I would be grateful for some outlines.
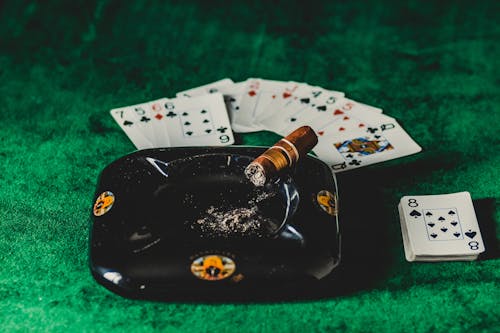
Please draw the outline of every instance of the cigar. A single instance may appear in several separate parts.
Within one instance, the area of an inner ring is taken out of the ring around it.
[[[308,126],[302,126],[291,133],[279,141],[249,164],[245,170],[245,176],[256,186],[263,186],[267,181],[288,169],[293,167],[298,163],[299,159],[306,155],[317,143],[318,139],[312,128]]]

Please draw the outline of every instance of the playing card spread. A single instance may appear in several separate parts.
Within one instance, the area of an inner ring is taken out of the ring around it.
[[[278,81],[259,78],[252,78],[235,83],[229,77],[177,93],[177,98],[164,98],[136,105],[111,110],[111,114],[123,130],[138,149],[161,147],[190,146],[210,146],[229,145],[234,143],[233,132],[243,133],[266,130],[285,136],[302,126],[307,125],[313,128],[318,137],[318,143],[314,149],[314,153],[331,167],[334,172],[340,172],[416,153],[422,150],[394,119],[383,114],[381,109],[346,98],[345,93],[293,81]]]
[[[456,260],[474,260],[485,250],[471,198],[468,192],[450,194],[419,196],[406,196],[402,198],[398,206],[405,252],[405,256],[408,261],[433,261]]]

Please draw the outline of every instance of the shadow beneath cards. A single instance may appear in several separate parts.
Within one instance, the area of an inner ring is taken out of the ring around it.
[[[309,293],[309,297],[319,299],[345,295],[374,288],[384,283],[389,271],[393,265],[391,251],[394,242],[399,241],[391,238],[391,226],[397,218],[392,210],[383,203],[387,201],[387,195],[384,191],[384,184],[394,179],[394,175],[390,172],[378,173],[378,169],[368,169],[362,170],[356,170],[346,173],[341,173],[337,175],[339,190],[340,223],[341,227],[342,255],[340,266],[328,277],[318,283]],[[303,298],[309,298],[304,293]]]
[[[481,260],[487,260],[500,258],[500,246],[499,241],[496,237],[497,233],[495,216],[496,208],[496,200],[493,198],[485,198],[481,199],[473,200],[474,209],[475,211],[485,248],[485,252],[480,255],[478,259]]]

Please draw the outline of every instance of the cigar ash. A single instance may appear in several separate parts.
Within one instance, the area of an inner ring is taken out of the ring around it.
[[[265,201],[271,199],[276,196],[276,193],[256,190],[246,204],[242,203],[238,205],[224,203],[217,206],[211,205],[206,208],[191,226],[192,229],[199,229],[204,236],[209,236],[228,237],[236,235],[242,235],[247,236],[251,235],[260,237],[274,230],[279,226],[280,222],[273,218],[268,216],[262,207],[266,206]],[[268,201],[266,205],[273,204]]]

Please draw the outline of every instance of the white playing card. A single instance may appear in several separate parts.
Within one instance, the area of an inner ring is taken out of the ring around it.
[[[230,84],[219,88],[219,91],[223,94],[231,124],[232,130],[239,133],[253,132],[255,130],[251,127],[245,126],[239,124],[235,122],[235,118],[236,118],[241,109],[240,107],[242,96],[244,92],[246,84],[246,81]]]
[[[326,102],[319,100],[311,106],[301,109],[291,115],[284,121],[288,123],[288,125],[280,131],[283,133],[287,133],[297,127],[307,125],[318,131],[317,135],[324,135],[319,133],[322,129],[325,133],[327,127],[332,123],[338,120],[340,117],[348,119],[351,115],[360,119],[364,118],[366,113],[382,113],[382,109],[367,105],[350,99],[339,97],[332,97],[332,95],[324,95],[329,97]],[[348,129],[348,123],[344,122],[345,127],[339,126],[340,130],[346,132]],[[328,102],[334,100],[333,104]]]
[[[154,148],[154,141],[148,138],[142,130],[150,120],[150,118],[146,111],[148,108],[147,102],[143,104],[123,107],[110,110],[110,113],[117,123],[136,147],[138,149]]]
[[[165,108],[162,102],[164,99],[158,99],[160,100],[153,101],[149,103],[150,112],[151,116],[152,128],[155,138],[155,147],[170,147],[171,145],[169,137],[166,123],[167,119],[166,115],[167,113]]]
[[[407,261],[415,261],[415,257],[412,251],[411,246],[409,243],[408,236],[408,231],[406,227],[405,216],[404,218],[404,213],[401,207],[401,204],[398,205],[398,210],[399,214],[402,233],[403,245],[404,249],[405,257]]]
[[[334,172],[339,172],[396,158],[413,154],[422,150],[418,145],[403,129],[393,118],[372,112],[353,111],[350,115],[355,121],[350,123],[351,131],[342,131],[342,126],[339,125],[343,118],[339,118],[330,125],[335,129],[335,133],[328,135],[318,135],[318,143],[313,150],[318,156],[322,160],[330,166]],[[328,131],[327,127],[324,131]]]
[[[258,123],[257,120],[267,108],[267,107],[278,95],[289,94],[299,87],[297,82],[286,82],[252,78],[248,80],[241,100],[239,113],[235,114],[234,123],[241,126],[251,128],[255,131],[264,130],[263,126]]]
[[[232,133],[226,108],[222,94],[218,93],[204,95],[190,98],[185,98],[163,99],[162,103],[166,111],[166,118],[167,130],[171,146],[222,146],[229,145],[234,143],[234,137]]]
[[[341,132],[346,132],[357,129],[362,129],[365,124],[366,126],[366,119],[372,119],[369,114],[374,113],[380,114],[383,110],[345,98],[339,100],[337,104],[332,106],[328,111],[314,118],[307,122],[307,125],[314,129],[318,137],[335,135]],[[393,118],[385,118],[389,120]]]
[[[312,88],[307,95],[296,99],[278,111],[271,117],[262,121],[267,128],[272,128],[277,133],[283,135],[292,131],[298,127],[310,124],[312,120],[320,116],[331,114],[337,109],[342,109],[347,102],[355,102],[343,98],[343,93],[325,90],[317,87],[310,87]],[[351,107],[350,103],[347,107]]]
[[[151,142],[156,146],[156,139],[154,131],[152,130],[153,126],[150,103],[146,102],[147,103],[143,103],[136,105],[130,106],[128,107],[129,111],[128,112],[132,114],[135,114],[138,126],[139,131]]]
[[[304,86],[311,87],[304,83],[292,82],[282,82],[278,81],[279,85],[278,89],[271,95],[272,98],[268,104],[261,110],[260,109],[257,117],[254,121],[262,125],[262,120],[270,117],[278,110],[284,105],[290,104],[292,100],[297,98],[299,92],[304,89]]]
[[[408,261],[473,260],[485,250],[471,198],[468,192],[450,194],[418,196],[406,196],[401,199],[399,207],[402,231],[405,249],[405,255]]]
[[[222,87],[233,84],[233,81],[229,78],[225,78],[202,86],[197,87],[187,90],[179,92],[175,95],[178,97],[192,97],[206,94],[211,93],[219,92],[219,89]]]
[[[277,132],[281,129],[276,127],[276,124],[281,124],[280,120],[288,117],[287,113],[292,114],[296,108],[305,107],[305,101],[308,100],[311,95],[313,99],[319,96],[324,90],[323,88],[311,86],[305,83],[299,83],[297,88],[292,92],[279,95],[268,105],[266,110],[261,115],[259,118],[259,123],[262,124],[265,129]],[[344,94],[343,93],[337,92],[339,96]]]

